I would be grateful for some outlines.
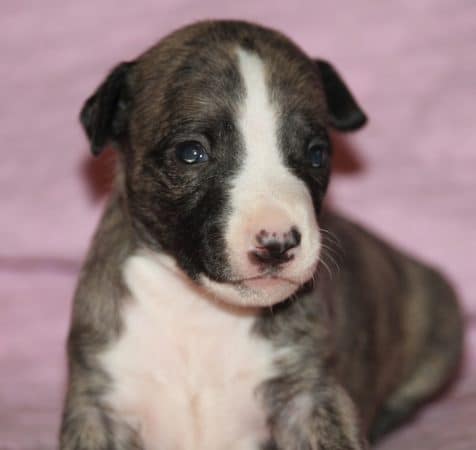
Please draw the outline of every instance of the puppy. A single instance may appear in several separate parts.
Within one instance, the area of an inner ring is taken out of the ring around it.
[[[321,209],[329,179],[332,156],[329,129],[348,131],[362,127],[367,118],[334,68],[326,61],[310,59],[297,46],[275,31],[241,21],[200,22],[172,33],[135,60],[118,65],[83,106],[81,120],[96,156],[107,146],[116,147],[119,159],[115,187],[81,273],[75,297],[68,349],[70,374],[60,438],[62,450],[347,450],[368,449],[368,443],[395,427],[446,384],[461,358],[462,324],[454,293],[438,273],[393,248],[346,219]],[[338,268],[331,276],[322,268],[334,261]]]

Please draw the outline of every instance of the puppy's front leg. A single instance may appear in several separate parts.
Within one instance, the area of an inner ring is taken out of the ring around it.
[[[60,450],[143,450],[137,433],[123,421],[117,417],[102,403],[101,398],[105,391],[105,374],[97,368],[90,366],[86,370],[77,362],[73,361],[66,401],[64,409],[60,433]]]
[[[300,390],[290,385],[283,387],[283,379],[278,379],[269,382],[265,388],[265,398],[270,410],[269,422],[271,427],[271,442],[264,448],[275,450],[364,450],[369,448],[359,421],[355,406],[345,390],[335,382],[328,382],[323,385],[315,386],[311,389]]]

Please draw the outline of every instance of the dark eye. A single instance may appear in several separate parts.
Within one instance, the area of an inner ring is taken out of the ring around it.
[[[180,144],[176,147],[176,155],[179,160],[187,164],[194,164],[208,161],[208,156],[203,146],[199,142],[195,141],[187,141]]]
[[[308,153],[309,161],[312,167],[317,168],[327,168],[329,164],[329,147],[327,143],[320,141],[312,141],[308,149]]]

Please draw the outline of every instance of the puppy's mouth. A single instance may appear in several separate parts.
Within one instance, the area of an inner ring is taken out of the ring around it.
[[[278,268],[271,268],[261,273],[255,275],[239,277],[230,276],[215,280],[217,283],[243,292],[247,291],[264,292],[282,288],[289,290],[297,290],[312,279],[318,264],[318,260],[300,274],[287,274]]]
[[[225,283],[237,286],[247,286],[251,288],[263,288],[277,284],[282,282],[297,286],[298,287],[303,283],[296,280],[281,276],[275,273],[269,273],[267,274],[254,276],[245,278],[228,280],[224,281]]]
[[[227,303],[243,306],[262,307],[270,306],[280,302],[291,296],[312,279],[314,271],[310,268],[306,273],[302,273],[297,277],[277,272],[237,278],[232,277],[218,281],[214,281],[206,276],[202,276],[200,280],[202,285],[218,299],[220,299]]]

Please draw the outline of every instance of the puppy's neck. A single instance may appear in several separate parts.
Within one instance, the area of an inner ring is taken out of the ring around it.
[[[167,293],[180,293],[185,297],[193,298],[194,303],[200,302],[204,305],[199,307],[207,307],[236,316],[255,317],[261,313],[261,308],[233,305],[225,302],[211,293],[204,287],[189,277],[178,265],[174,258],[164,253],[141,247],[133,252],[124,263],[122,271],[124,282],[134,297],[138,297],[139,291],[146,289],[149,295],[159,300]]]

